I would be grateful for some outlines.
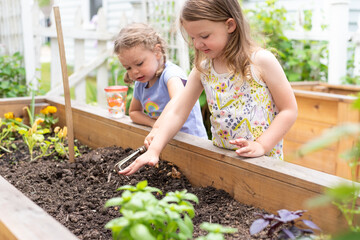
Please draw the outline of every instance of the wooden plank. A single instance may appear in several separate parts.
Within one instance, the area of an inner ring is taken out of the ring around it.
[[[352,85],[339,85],[331,84],[320,82],[309,82],[303,81],[305,82],[291,82],[292,89],[299,90],[314,91],[330,93],[340,95],[347,96],[345,95],[351,96],[355,96],[359,91],[360,93],[360,86]]]
[[[13,112],[16,117],[24,118],[24,113],[23,109],[25,106],[29,106],[31,99],[30,97],[25,97],[23,98],[10,98],[0,99],[0,118],[3,118],[4,114],[5,113],[9,112]],[[35,103],[40,104],[45,102],[45,98],[43,97],[35,97]]]
[[[349,102],[349,103],[353,102],[356,98],[357,97],[351,96],[346,96],[338,94],[334,94],[323,92],[310,91],[294,89],[295,96],[298,97],[304,97],[308,98],[326,100],[338,102],[340,101],[343,102]]]
[[[71,232],[42,209],[24,195],[12,185],[0,176],[0,223],[0,229],[4,235],[9,236],[13,235],[16,238],[10,238],[8,239],[29,240],[40,240],[57,239],[61,240],[66,239],[70,240],[78,238],[71,233]],[[12,232],[10,234],[5,232]]]
[[[353,108],[350,104],[339,102],[338,105],[338,114],[339,124],[343,124],[349,122],[360,122],[360,118],[359,111],[354,109]],[[348,163],[343,159],[339,157],[338,156],[336,163],[336,175],[339,176],[350,179],[352,179],[351,168],[350,168]],[[336,155],[340,156],[340,154],[344,153],[344,152],[349,150],[356,145],[356,143],[357,139],[353,137],[349,138],[345,138],[338,142],[337,147]]]
[[[3,224],[0,220],[0,239],[11,240],[16,240],[16,238],[5,225],[6,224]]]
[[[284,138],[285,142],[287,142],[287,141],[296,143],[303,144],[317,137],[321,136],[322,133],[334,125],[318,122],[300,118],[296,120],[296,121]],[[327,149],[335,151],[336,146],[335,144],[325,148]]]
[[[300,158],[295,158],[294,153],[303,145],[298,143],[289,141],[284,141],[284,157],[285,161],[289,162],[305,167],[313,169],[319,171],[331,174],[336,174],[336,167],[337,157],[335,149],[331,150],[327,149],[320,150]]]
[[[337,101],[329,101],[328,99],[310,98],[307,96],[297,96],[296,94],[296,98],[298,106],[298,119],[305,119],[309,121],[318,122],[331,125],[335,125],[337,122]]]

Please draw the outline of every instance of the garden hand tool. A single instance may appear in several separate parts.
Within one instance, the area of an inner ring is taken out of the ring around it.
[[[140,146],[142,147],[137,148],[133,153],[116,163],[115,166],[114,165],[116,171],[118,172],[122,170],[121,166],[130,160],[132,160],[140,154],[144,153],[147,150],[145,146]]]

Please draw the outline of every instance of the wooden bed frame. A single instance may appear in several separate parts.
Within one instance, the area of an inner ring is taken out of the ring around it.
[[[307,209],[305,202],[309,199],[323,193],[324,189],[329,188],[341,182],[351,183],[350,181],[339,177],[290,163],[266,157],[252,158],[240,158],[234,152],[216,147],[208,140],[182,133],[178,133],[169,143],[161,154],[161,159],[175,163],[194,186],[212,186],[230,193],[237,201],[275,213],[279,209],[298,210],[308,210],[304,217],[313,221],[326,233],[336,233],[347,228],[345,220],[337,208],[333,206],[326,206],[315,209]],[[77,239],[74,235],[17,190],[0,176],[0,238],[5,236],[9,239]],[[129,147],[134,149],[142,145],[144,138],[151,128],[133,124],[127,116],[120,119],[111,119],[105,109],[72,102],[72,109],[75,139],[93,148],[111,146]],[[29,106],[30,98],[15,98],[13,99],[0,99],[0,116],[7,112],[12,111],[17,117],[23,115],[23,106]],[[59,125],[65,126],[65,110],[63,98],[36,98],[37,104],[48,104],[57,107],[58,111],[56,114],[59,119]]]

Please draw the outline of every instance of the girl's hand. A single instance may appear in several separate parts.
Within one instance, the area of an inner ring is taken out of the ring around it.
[[[142,167],[145,165],[154,166],[158,163],[159,159],[159,156],[149,151],[147,151],[136,159],[136,160],[123,170],[118,172],[119,174],[127,176],[131,175],[136,172]]]
[[[265,150],[263,146],[258,142],[254,141],[249,141],[243,138],[237,138],[239,139],[229,141],[231,145],[232,144],[236,145],[240,148],[236,150],[237,155],[244,157],[257,157],[261,156],[265,154]]]
[[[157,132],[158,128],[154,127],[153,127],[149,134],[145,137],[144,144],[146,147],[148,149],[153,139]]]

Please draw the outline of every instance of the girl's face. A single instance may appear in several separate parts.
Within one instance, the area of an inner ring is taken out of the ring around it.
[[[130,79],[134,81],[145,82],[149,82],[150,86],[151,86],[156,82],[157,78],[155,74],[160,67],[162,55],[160,49],[156,46],[153,51],[150,50],[141,45],[140,45],[127,49],[121,50],[118,56],[119,60],[128,73]]]
[[[195,48],[204,53],[208,58],[213,59],[221,58],[226,45],[227,45],[230,33],[231,33],[236,29],[236,25],[234,19],[230,18],[225,22],[215,22],[207,20],[191,21],[183,21],[183,26],[186,31],[191,38],[193,42]]]

